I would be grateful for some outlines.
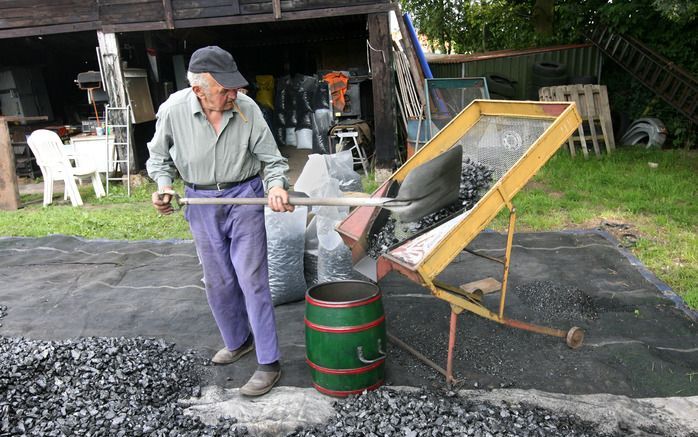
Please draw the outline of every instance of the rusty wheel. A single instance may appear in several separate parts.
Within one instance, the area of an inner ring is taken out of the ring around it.
[[[570,348],[574,349],[578,349],[582,345],[584,338],[584,329],[577,327],[572,327],[568,332],[566,338],[566,343]]]

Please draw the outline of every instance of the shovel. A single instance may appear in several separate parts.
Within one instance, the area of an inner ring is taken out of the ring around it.
[[[302,196],[297,193],[290,194],[288,204],[298,206],[361,206],[378,207],[389,210],[398,216],[402,222],[414,222],[429,214],[458,201],[462,167],[462,147],[457,145],[433,159],[415,168],[408,174],[400,185],[397,196],[393,198],[384,197],[372,198],[314,198]],[[267,205],[267,198],[178,198],[177,202],[182,205]]]

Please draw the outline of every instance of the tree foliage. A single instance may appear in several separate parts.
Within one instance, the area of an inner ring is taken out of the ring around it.
[[[541,23],[539,13],[549,11],[550,0],[402,0],[403,9],[412,13],[415,24],[419,31],[446,53],[472,53],[497,50],[516,49],[585,42],[583,31],[603,24],[614,31],[634,38],[694,75],[698,75],[698,33],[694,30],[698,16],[698,0],[555,0],[552,12],[552,28]],[[661,118],[675,135],[685,135],[686,124],[684,119],[636,81],[628,81],[627,73],[611,61],[606,61],[602,78],[614,92],[617,103],[627,109],[632,117],[653,115]]]

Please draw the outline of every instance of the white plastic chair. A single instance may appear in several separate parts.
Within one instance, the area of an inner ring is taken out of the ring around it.
[[[55,132],[47,130],[36,130],[27,139],[28,144],[34,155],[44,178],[44,206],[52,203],[54,181],[63,180],[65,185],[64,198],[70,198],[72,205],[77,206],[83,205],[75,180],[90,178],[97,197],[101,197],[106,195],[96,166],[89,163],[81,162],[79,166],[73,167],[66,153],[65,147],[60,138]]]

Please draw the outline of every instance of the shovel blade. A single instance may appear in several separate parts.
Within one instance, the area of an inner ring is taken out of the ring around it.
[[[462,147],[458,145],[412,170],[405,178],[401,184],[393,206],[390,201],[383,206],[394,212],[402,222],[412,222],[417,221],[427,215],[437,211],[458,201],[462,169]]]

